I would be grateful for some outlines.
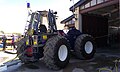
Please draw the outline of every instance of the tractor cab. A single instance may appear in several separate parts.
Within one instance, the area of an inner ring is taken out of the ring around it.
[[[34,12],[31,14],[30,14],[29,18],[30,16],[28,23],[29,23],[28,26],[27,31],[25,33],[28,38],[28,40],[26,42],[27,45],[35,45],[36,47],[40,46],[38,47],[44,46],[45,42],[46,42],[47,38],[57,34],[57,29],[56,24],[55,20],[56,22],[55,18],[56,20],[55,16],[56,18],[56,12],[54,12],[51,10],[47,11],[38,11]]]

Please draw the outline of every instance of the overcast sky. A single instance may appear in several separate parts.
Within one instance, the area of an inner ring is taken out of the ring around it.
[[[58,21],[59,22],[72,14],[69,10],[69,9],[73,4],[73,2],[69,0],[0,0],[0,30],[3,30],[5,32],[18,32],[23,33],[25,24],[26,24],[27,14],[27,8],[26,3],[29,2],[30,2],[31,6],[31,8],[33,11],[38,10],[46,10],[51,9],[58,12],[57,16],[58,15],[59,16]],[[74,0],[75,3],[80,0]]]

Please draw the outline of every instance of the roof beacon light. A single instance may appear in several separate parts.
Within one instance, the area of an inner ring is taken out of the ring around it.
[[[30,3],[27,3],[27,8],[30,8]]]

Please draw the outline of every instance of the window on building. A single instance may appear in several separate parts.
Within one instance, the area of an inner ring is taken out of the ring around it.
[[[92,0],[91,2],[91,6],[97,5],[96,4],[96,0]]]
[[[84,5],[80,7],[81,10],[84,9]]]
[[[86,4],[85,7],[86,8],[90,7],[90,2]]]
[[[75,24],[75,21],[73,20],[71,20],[71,24]]]
[[[71,24],[71,20],[67,23],[70,24]]]
[[[67,22],[64,24],[68,25],[70,23]]]
[[[104,0],[97,0],[97,4],[104,2]]]
[[[104,1],[108,1],[110,0],[106,0]]]

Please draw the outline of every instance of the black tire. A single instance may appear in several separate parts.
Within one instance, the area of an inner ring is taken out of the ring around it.
[[[18,42],[17,43],[17,55],[20,60],[24,63],[26,63],[26,61],[24,53],[26,45],[25,43],[27,39],[28,38],[23,38]]]
[[[78,36],[75,42],[75,46],[74,46],[75,53],[74,53],[77,58],[79,58],[79,59],[90,59],[93,58],[94,55],[95,53],[95,49],[96,49],[95,42],[94,42],[94,39],[92,38],[93,37],[87,34],[83,34]],[[89,43],[91,46],[90,47],[87,47],[85,48],[85,44],[88,44]],[[89,48],[89,51],[87,53],[86,48]],[[90,48],[90,47],[92,47]],[[91,50],[90,50],[91,49]]]
[[[52,37],[49,39],[48,40],[46,43],[46,45],[44,47],[44,55],[43,60],[47,67],[54,70],[58,70],[65,67],[69,62],[70,56],[69,54],[70,50],[69,45],[67,41],[64,37],[57,35],[53,37]],[[61,60],[60,59],[58,55],[59,55],[58,52],[59,54],[59,50],[62,45],[64,46],[65,45],[66,46],[67,54],[64,60],[63,61]]]

